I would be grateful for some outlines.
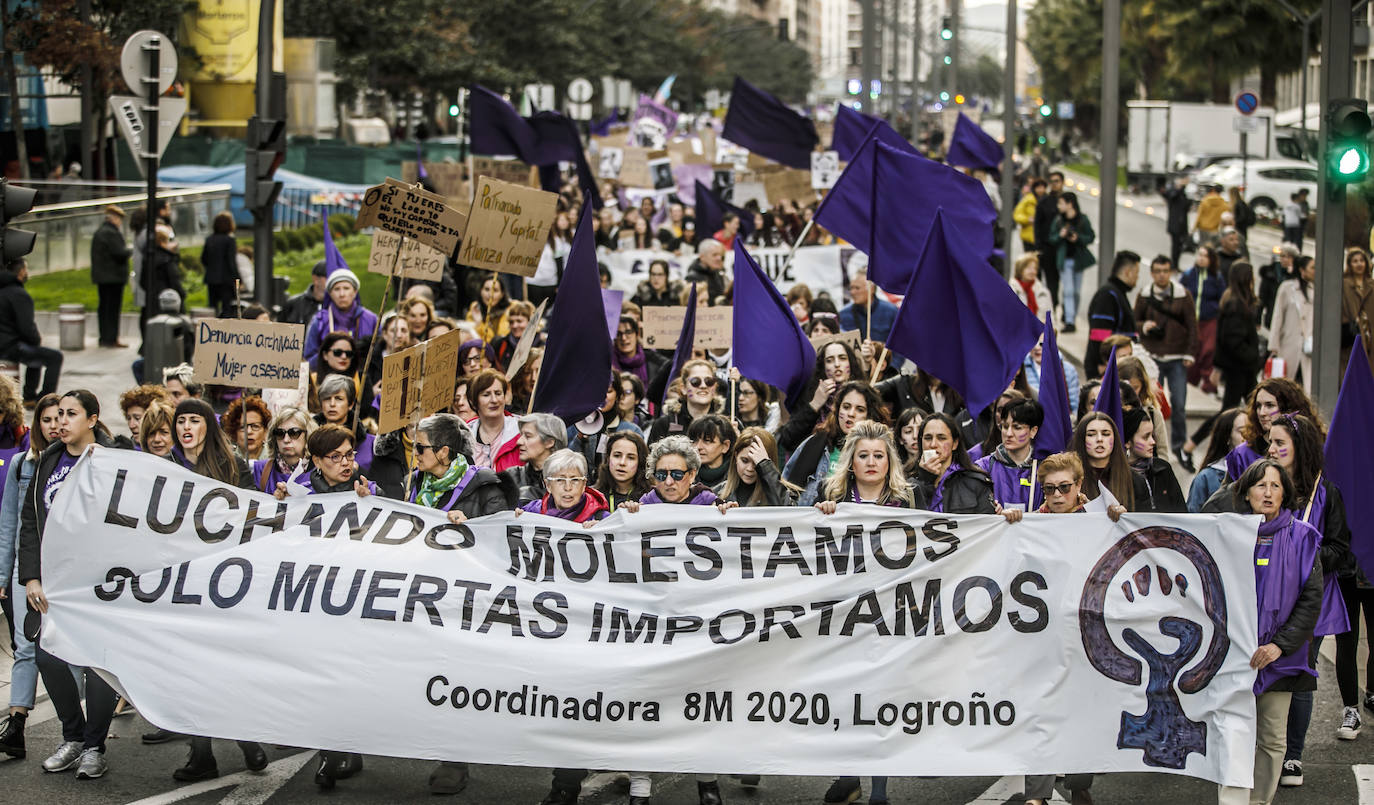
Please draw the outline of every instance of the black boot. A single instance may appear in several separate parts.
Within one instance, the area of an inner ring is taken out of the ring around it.
[[[315,783],[321,791],[332,790],[335,786],[336,776],[335,772],[338,762],[336,753],[320,750],[320,764],[314,778]]]
[[[741,786],[745,789],[746,793],[753,793],[759,788],[761,780],[761,775],[742,775],[740,778]]]
[[[565,787],[555,784],[539,805],[576,805],[581,790]]]
[[[256,772],[264,770],[268,764],[268,758],[262,746],[256,742],[239,741],[238,745],[243,753],[246,767],[250,771]]]
[[[191,742],[191,751],[186,765],[174,771],[172,776],[176,780],[182,782],[193,782],[207,780],[218,777],[217,764],[212,750],[211,739],[204,737],[192,737]]]
[[[829,805],[841,804],[846,805],[858,799],[862,793],[861,784],[858,777],[840,777],[834,781],[827,791],[823,801]]]
[[[24,736],[24,730],[28,714],[21,712],[14,712],[9,715],[4,727],[0,732],[0,752],[16,759],[23,759],[26,755]]]
[[[698,782],[699,805],[723,805],[723,800],[717,780],[708,782]]]
[[[355,753],[336,753],[336,761],[334,767],[334,775],[336,779],[342,780],[353,776],[362,770],[363,766],[362,755]]]

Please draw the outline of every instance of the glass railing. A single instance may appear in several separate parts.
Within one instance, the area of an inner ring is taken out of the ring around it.
[[[123,187],[117,189],[128,194],[64,201],[37,206],[13,222],[13,226],[35,232],[37,236],[33,251],[27,258],[29,270],[32,275],[89,267],[91,239],[105,218],[103,208],[111,204],[119,206],[129,213],[146,203],[146,194],[137,192],[137,186]],[[199,246],[211,232],[212,219],[219,212],[229,208],[231,189],[229,184],[197,185],[193,188],[162,188],[157,196],[168,201],[171,214],[171,222],[181,246]],[[134,234],[125,227],[125,237],[131,240]]]

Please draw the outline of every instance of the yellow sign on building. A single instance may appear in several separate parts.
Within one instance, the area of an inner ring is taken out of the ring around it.
[[[253,113],[257,63],[259,13],[260,3],[255,0],[200,0],[198,8],[185,14],[182,22],[183,40],[194,49],[201,62],[199,66],[188,65],[183,78],[190,82],[192,104],[198,111],[202,126],[240,126]],[[273,69],[279,71],[283,70],[283,4],[279,1],[275,6]]]

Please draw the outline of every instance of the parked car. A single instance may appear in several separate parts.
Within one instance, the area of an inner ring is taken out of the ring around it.
[[[1190,182],[1194,179],[1198,172],[1216,163],[1232,159],[1239,159],[1242,155],[1237,152],[1200,152],[1196,153],[1180,153],[1176,155],[1173,166],[1173,174],[1186,176]]]
[[[1200,171],[1194,184],[1190,184],[1188,190],[1190,197],[1200,197],[1202,188],[1211,184],[1220,185],[1226,195],[1232,187],[1245,187],[1244,194],[1256,216],[1262,219],[1277,217],[1293,192],[1304,189],[1309,190],[1309,202],[1315,205],[1317,199],[1318,167],[1312,163],[1296,160],[1250,160],[1243,176],[1241,160],[1235,159],[1220,163]]]

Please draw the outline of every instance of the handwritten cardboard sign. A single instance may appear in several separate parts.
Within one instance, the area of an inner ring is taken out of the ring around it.
[[[500,159],[473,156],[472,161],[472,176],[488,176],[506,182],[533,187],[540,187],[537,170],[521,161],[514,159]]]
[[[644,347],[654,349],[672,349],[676,347],[686,313],[687,307],[651,307],[643,308]],[[697,307],[696,315],[694,348],[701,349],[729,348],[732,341],[732,307]]]
[[[423,356],[425,347],[423,343],[383,357],[378,424],[379,433],[389,433],[406,426],[416,414],[420,404],[420,386],[423,373]]]
[[[402,243],[402,236],[377,228],[374,232],[367,268],[368,273],[391,275],[394,266],[396,276],[440,283],[447,259],[446,255],[431,247],[409,238]],[[397,255],[398,245],[401,249],[399,259]]]
[[[458,259],[464,265],[529,277],[534,275],[555,216],[558,198],[556,194],[512,184],[482,176],[477,182],[467,230]]]
[[[674,164],[710,164],[710,159],[705,156],[702,141],[698,139],[694,140],[689,138],[676,140],[667,143],[665,147],[669,154]],[[710,155],[714,158],[714,152]]]
[[[815,199],[816,194],[812,186],[812,172],[788,168],[759,173],[759,177],[763,184],[770,208],[778,204],[785,199],[793,199],[804,205]]]
[[[860,349],[862,333],[858,330],[849,330],[834,334],[828,333],[821,335],[812,336],[810,340],[818,356],[825,346],[836,341],[849,344],[857,353]]]
[[[649,164],[651,149],[638,146],[626,146],[623,150],[623,154],[619,177],[621,184],[627,187],[653,187],[653,180]]]
[[[406,184],[388,177],[383,184],[369,188],[364,195],[363,206],[357,217],[358,228],[373,226],[414,239],[447,255],[453,253],[466,228],[466,216],[459,210],[448,205],[444,197]]]
[[[252,320],[211,318],[197,320],[195,327],[195,348],[193,364],[193,380],[204,383],[253,388],[297,388],[301,378],[302,358],[305,336],[305,326]]]
[[[455,330],[424,341],[423,372],[419,416],[426,416],[451,406],[458,370],[458,351],[465,337],[462,331]]]
[[[459,162],[426,162],[425,166],[428,179],[438,194],[447,198],[450,205],[460,209],[471,202],[471,191],[465,177],[465,166]],[[402,180],[408,184],[414,184],[418,179],[417,163],[410,161],[402,161]]]
[[[542,318],[548,299],[541,301],[528,325],[518,341],[509,366],[505,373],[508,380],[514,378],[527,361],[539,331],[542,325]]]

